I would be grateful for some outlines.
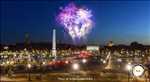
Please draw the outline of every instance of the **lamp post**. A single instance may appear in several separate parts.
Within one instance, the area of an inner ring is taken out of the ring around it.
[[[42,80],[42,61],[40,61],[40,74],[39,79]]]
[[[43,64],[42,60],[43,62],[42,55],[40,53],[39,59],[40,59],[39,63],[40,67],[39,79],[42,80],[42,62]]]
[[[130,64],[129,62],[126,66],[126,68],[128,72],[128,82],[130,82],[130,72],[132,68],[131,62]]]
[[[88,60],[84,58],[83,60],[82,58],[82,62],[85,70],[87,70],[86,65],[87,61]]]
[[[148,76],[150,82],[150,70],[148,70]]]
[[[44,61],[42,62],[40,62],[40,80],[42,80],[43,68],[42,66],[46,64],[46,62]]]
[[[73,63],[72,65],[72,69],[75,71],[78,71],[80,67],[78,63]],[[76,80],[74,80],[74,82],[78,81]],[[77,72],[75,72],[75,73],[76,73]]]
[[[31,65],[32,64],[27,64],[28,70],[28,81],[31,81],[30,71]]]
[[[6,63],[8,68],[8,77],[12,76],[11,75],[11,68],[9,59]]]

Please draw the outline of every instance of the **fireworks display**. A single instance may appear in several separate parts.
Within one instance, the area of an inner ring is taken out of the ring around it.
[[[84,8],[80,8],[75,5],[76,4],[70,3],[69,5],[63,8],[61,8],[61,11],[57,17],[57,21],[61,24],[72,38],[73,39],[77,39],[75,38],[79,39],[84,37],[89,33],[92,28],[92,21],[91,19],[92,15],[90,10]]]

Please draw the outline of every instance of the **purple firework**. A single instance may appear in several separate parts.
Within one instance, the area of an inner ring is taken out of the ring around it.
[[[61,11],[57,17],[57,21],[62,25],[64,26],[64,27],[72,38],[74,39],[77,38],[79,39],[86,36],[88,34],[92,27],[92,21],[91,19],[92,15],[90,10],[84,8],[80,8],[76,7],[76,5],[72,3],[69,4],[69,5],[64,8],[61,9]]]

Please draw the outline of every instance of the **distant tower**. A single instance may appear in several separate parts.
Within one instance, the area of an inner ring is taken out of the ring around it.
[[[29,34],[27,32],[25,35],[25,47],[28,48],[29,48],[30,42]]]
[[[57,56],[56,53],[57,55],[56,47],[56,31],[57,30],[53,29],[53,33],[52,37],[53,35],[52,40],[52,56],[56,57],[55,58],[56,60]]]

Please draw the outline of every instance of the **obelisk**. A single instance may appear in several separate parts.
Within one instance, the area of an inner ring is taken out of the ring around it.
[[[57,56],[56,53],[57,55],[56,47],[56,31],[57,30],[53,29],[53,33],[52,37],[53,35],[52,40],[52,56],[56,57],[55,58],[56,60]]]

